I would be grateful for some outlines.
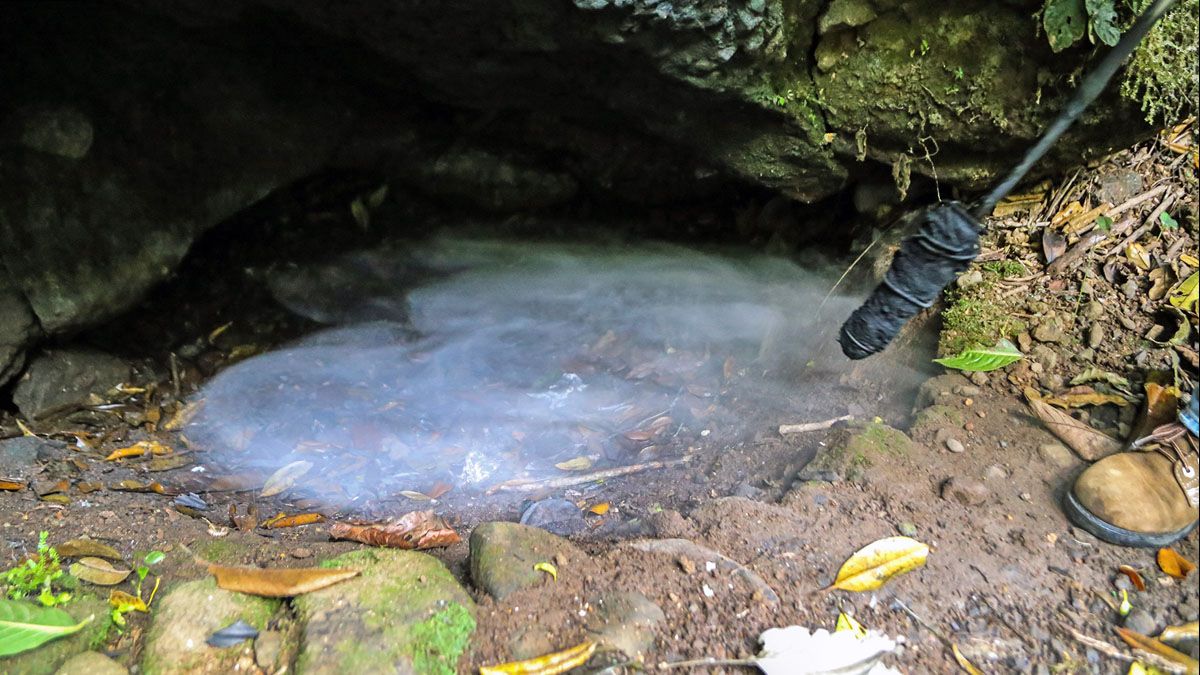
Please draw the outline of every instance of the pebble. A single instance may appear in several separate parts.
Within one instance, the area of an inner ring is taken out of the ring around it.
[[[1058,468],[1067,468],[1076,464],[1075,456],[1066,446],[1060,443],[1049,443],[1038,446],[1038,454],[1044,462]]]
[[[1083,310],[1083,315],[1087,318],[1093,320],[1101,318],[1105,314],[1103,306],[1100,302],[1093,300],[1086,304]]]
[[[967,385],[960,385],[953,388],[953,393],[965,397],[978,396],[982,391],[979,387]]]
[[[1008,478],[1009,475],[1006,469],[1002,466],[998,464],[992,464],[987,467],[984,472],[984,476],[985,480],[1002,480]]]
[[[941,495],[944,500],[955,501],[966,506],[976,506],[984,503],[990,496],[990,490],[980,481],[959,477],[953,477],[943,484]]]
[[[525,509],[520,519],[520,524],[539,528],[556,535],[567,536],[583,531],[588,527],[580,509],[572,502],[559,498],[551,498],[532,503]]]
[[[949,438],[944,442],[948,450],[953,453],[963,453],[965,450],[963,443],[957,439],[953,438]]]
[[[1157,635],[1159,630],[1158,622],[1149,613],[1144,610],[1135,608],[1123,621],[1124,627],[1135,632],[1148,636]]]
[[[975,371],[969,376],[969,380],[975,385],[979,387],[983,387],[988,383],[989,379],[986,373],[978,371]]]
[[[1123,574],[1117,574],[1113,580],[1113,585],[1117,590],[1132,591],[1134,587],[1129,578]]]
[[[903,536],[912,537],[916,536],[918,529],[916,525],[910,522],[902,522],[897,527],[898,532]]]
[[[1050,343],[1063,341],[1066,337],[1065,331],[1061,322],[1057,317],[1052,315],[1042,319],[1034,329],[1032,333],[1033,339],[1042,342]]]
[[[304,559],[312,557],[313,553],[311,549],[302,547],[300,548],[292,549],[289,553],[293,558],[300,559]]]
[[[1022,492],[1019,496],[1021,500],[1028,502],[1032,501],[1032,497],[1031,493],[1027,492]]]
[[[1087,337],[1087,343],[1089,347],[1094,349],[1099,347],[1102,343],[1104,339],[1104,332],[1103,325],[1099,323],[1092,323],[1088,330]]]

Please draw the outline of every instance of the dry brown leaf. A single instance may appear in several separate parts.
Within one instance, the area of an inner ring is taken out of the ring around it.
[[[290,597],[316,591],[359,575],[359,570],[310,568],[285,568],[267,569],[250,567],[209,564],[208,571],[215,577],[218,587],[227,590],[265,597]]]
[[[25,489],[28,483],[14,479],[0,478],[0,490],[7,491],[19,491]]]
[[[1143,578],[1137,570],[1128,565],[1120,565],[1117,570],[1127,576],[1137,591],[1145,591],[1146,587]]]
[[[592,513],[598,515],[605,515],[609,511],[610,507],[610,503],[606,502],[602,502],[594,505],[588,508],[587,510]]]
[[[198,399],[189,403],[177,410],[171,418],[163,427],[164,430],[171,431],[178,431],[188,424],[202,408],[205,402],[204,399]]]
[[[74,558],[86,556],[119,560],[123,557],[111,546],[92,539],[81,538],[71,540],[54,546],[60,557],[67,558]]]
[[[313,467],[313,463],[305,460],[298,460],[281,467],[268,478],[260,494],[261,498],[279,494],[291,488],[299,478],[306,474]]]
[[[431,499],[437,499],[451,491],[454,487],[453,484],[446,482],[437,482],[425,494]]]
[[[118,569],[105,560],[97,557],[83,557],[69,567],[70,575],[96,585],[110,586],[118,584],[125,580],[132,572],[128,569]]]
[[[193,461],[192,457],[187,454],[176,454],[152,458],[142,469],[148,472],[157,472],[168,471],[190,465]]]
[[[1028,405],[1033,412],[1053,434],[1074,450],[1086,461],[1095,461],[1101,458],[1121,451],[1123,445],[1118,441],[1073,418],[1068,414],[1046,403],[1034,391],[1027,391]]]
[[[1041,399],[1047,403],[1064,409],[1113,404],[1122,407],[1130,405],[1129,401],[1121,395],[1115,394],[1105,394],[1094,392],[1087,393],[1065,394],[1060,396],[1046,397]]]
[[[1157,554],[1157,561],[1160,568],[1163,572],[1176,579],[1185,579],[1196,569],[1196,565],[1182,556],[1171,548],[1161,548]]]
[[[109,486],[110,490],[129,492],[148,493],[152,492],[157,494],[166,495],[174,494],[158,482],[147,482],[145,483],[130,479],[126,479]]]
[[[460,542],[461,538],[457,533],[444,519],[430,511],[415,511],[404,515],[395,522],[375,525],[354,525],[346,523],[335,523],[330,527],[329,534],[336,539],[346,539],[370,545],[415,550],[444,547]]]
[[[580,456],[561,462],[555,464],[555,467],[564,471],[584,471],[590,469],[592,465],[592,459],[586,456]],[[630,435],[626,434],[627,438]]]

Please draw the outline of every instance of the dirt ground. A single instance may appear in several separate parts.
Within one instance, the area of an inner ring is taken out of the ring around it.
[[[891,664],[906,672],[952,672],[958,668],[946,643],[951,642],[986,672],[1125,672],[1128,651],[1116,636],[1123,564],[1139,570],[1148,587],[1129,599],[1153,629],[1196,620],[1200,604],[1195,583],[1175,581],[1158,570],[1153,551],[1110,546],[1071,526],[1058,503],[1085,463],[1072,455],[1049,455],[1044,447],[1058,442],[1030,413],[1019,393],[1030,384],[1051,390],[1082,366],[1066,357],[1047,367],[1017,369],[971,379],[927,366],[935,322],[890,356],[858,365],[834,366],[823,360],[793,375],[788,394],[767,398],[753,387],[754,365],[713,357],[700,368],[684,403],[687,428],[647,455],[645,439],[627,448],[626,460],[691,456],[687,464],[569,488],[517,494],[452,490],[431,503],[399,499],[339,510],[308,498],[258,496],[262,476],[243,485],[214,485],[219,470],[194,471],[206,461],[203,448],[187,453],[186,431],[164,429],[190,393],[233,360],[238,344],[277,345],[312,327],[244,297],[240,310],[257,312],[253,318],[206,314],[168,290],[151,301],[171,318],[149,327],[127,322],[89,336],[91,342],[139,359],[141,392],[108,409],[96,405],[32,426],[33,433],[62,443],[45,446],[28,489],[0,493],[5,567],[31,552],[41,530],[49,531],[51,544],[90,535],[129,555],[154,549],[168,553],[160,568],[165,585],[202,574],[182,547],[214,562],[300,567],[361,546],[328,538],[326,523],[279,529],[239,528],[227,514],[257,509],[258,522],[276,513],[321,512],[328,518],[376,517],[429,507],[449,519],[465,541],[433,552],[469,587],[465,538],[473,526],[487,520],[518,520],[529,500],[561,496],[583,507],[608,504],[607,512],[586,514],[587,529],[570,537],[589,555],[559,580],[495,601],[478,592],[478,630],[459,672],[509,658],[516,644],[557,648],[581,641],[596,597],[612,591],[639,591],[659,605],[667,617],[645,662],[752,656],[762,630],[794,624],[832,629],[839,612],[851,613],[865,626],[904,640]],[[844,560],[864,544],[901,533],[930,545],[929,563],[871,593],[824,592]],[[811,459],[840,446],[871,421],[907,431],[910,441],[861,462],[851,480],[805,481],[799,473]],[[643,537],[684,538],[723,554],[758,574],[779,598],[773,603],[752,586],[680,561],[630,549],[622,543]],[[1098,363],[1125,372],[1168,362],[1169,345],[1142,359],[1114,357],[1142,327],[1140,318],[1123,332],[1114,317],[1115,338],[1099,350]],[[188,454],[185,464],[157,472],[151,457],[112,463],[103,459],[112,450],[152,438]],[[126,632],[112,635],[103,649],[125,664],[136,664],[148,617],[132,614]],[[205,345],[201,354],[176,365],[162,350],[137,352],[128,345],[148,342],[178,344],[182,334]],[[823,420],[848,414],[858,421],[818,431],[780,436],[778,425]],[[188,491],[200,494],[209,509],[189,513],[173,506],[173,498]],[[1175,547],[1191,561],[1200,557],[1200,542],[1195,531]],[[1128,413],[1095,411],[1096,424],[1128,424]],[[1025,296],[1071,292],[1038,283]],[[235,326],[215,340],[204,337],[231,319]],[[1080,346],[1063,340],[1050,345],[1066,354]],[[972,485],[969,495],[947,489],[947,482]],[[0,423],[16,434],[15,417],[6,412]],[[1108,644],[1111,650],[1086,645],[1080,635]],[[1046,370],[1065,374],[1057,382],[1045,379]],[[1086,340],[1087,325],[1079,325],[1075,337]]]

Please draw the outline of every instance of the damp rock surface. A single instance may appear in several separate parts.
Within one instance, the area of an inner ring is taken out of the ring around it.
[[[477,526],[470,535],[470,569],[472,581],[477,587],[500,601],[514,592],[543,583],[548,577],[546,572],[534,569],[535,565],[546,561],[555,564],[560,574],[576,574],[585,555],[568,541],[539,528],[504,522],[489,522]],[[576,564],[563,564],[571,560]]]
[[[102,394],[119,384],[127,382],[131,373],[129,364],[114,356],[93,350],[79,349],[49,350],[33,360],[26,373],[13,389],[13,401],[22,414],[31,420],[68,408],[86,403],[90,394]]]
[[[55,675],[127,675],[130,671],[124,666],[105,655],[94,651],[88,651],[76,655],[67,660],[55,673]]]

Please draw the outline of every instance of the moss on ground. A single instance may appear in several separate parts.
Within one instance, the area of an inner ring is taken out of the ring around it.
[[[476,626],[476,622],[468,609],[457,603],[451,603],[448,607],[425,621],[413,627],[411,634],[413,640],[408,648],[416,670],[421,673],[433,673],[439,675],[454,675],[459,659],[468,646],[470,637]]]
[[[1120,92],[1129,99],[1139,101],[1149,123],[1167,125],[1178,122],[1188,114],[1196,112],[1200,95],[1200,60],[1198,56],[1198,43],[1200,39],[1200,0],[1183,0],[1170,10],[1149,33],[1136,50],[1125,70]],[[1139,13],[1150,4],[1151,0],[1125,0],[1134,13]]]
[[[1005,278],[1024,274],[1028,271],[1017,261],[1003,261],[982,266],[983,281],[966,288],[951,288],[946,293],[946,307],[942,313],[942,328],[939,340],[938,351],[940,356],[953,356],[967,349],[993,346],[1001,339],[1011,339],[1027,327],[1025,323],[1012,315],[1012,309],[998,301],[996,281]]]

